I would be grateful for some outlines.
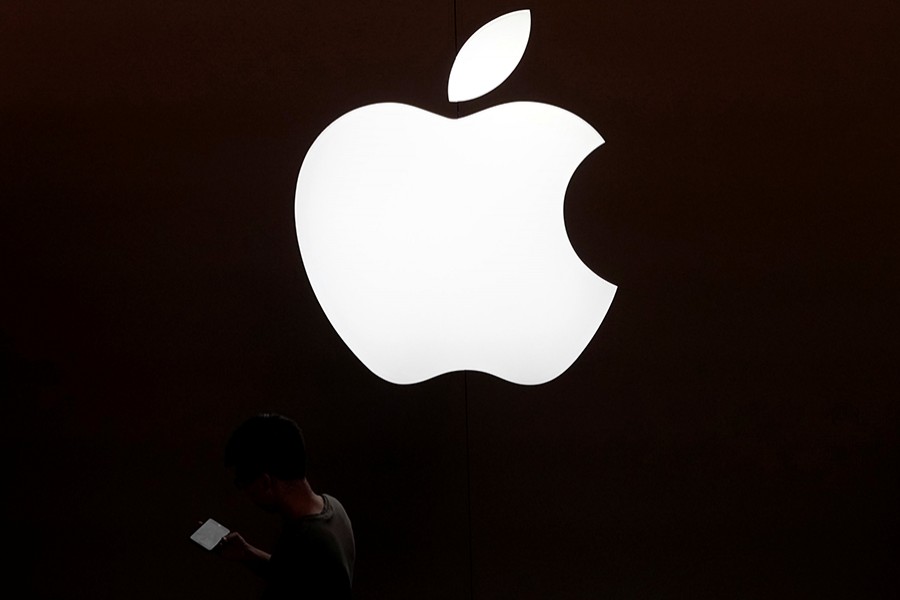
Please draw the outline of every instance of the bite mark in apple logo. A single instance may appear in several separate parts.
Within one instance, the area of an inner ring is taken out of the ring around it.
[[[611,305],[617,287],[594,274],[577,256],[566,233],[563,210],[566,188],[577,166],[604,141],[590,124],[564,109],[543,103],[520,101],[495,106],[463,118],[449,119],[400,102],[372,104],[350,111],[326,127],[310,147],[299,172],[295,203],[296,228],[301,256],[314,293],[335,330],[361,362],[379,377],[396,384],[414,384],[451,371],[470,370],[485,372],[517,384],[532,385],[551,381],[570,367],[592,339]],[[524,10],[506,14],[481,27],[461,48],[451,70],[447,94],[452,103],[479,97],[501,84],[520,62],[531,30],[530,11]]]

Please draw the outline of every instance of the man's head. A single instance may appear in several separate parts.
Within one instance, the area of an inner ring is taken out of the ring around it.
[[[249,419],[239,426],[232,434],[226,445],[225,452],[225,466],[234,471],[236,487],[247,491],[255,502],[265,507],[270,503],[269,490],[274,485],[300,481],[306,479],[306,452],[302,432],[296,422],[286,417],[276,414],[260,414]]]

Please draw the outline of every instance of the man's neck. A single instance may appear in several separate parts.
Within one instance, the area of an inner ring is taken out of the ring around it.
[[[281,513],[287,519],[294,519],[307,516],[319,514],[324,510],[324,499],[315,493],[305,478],[302,480],[290,482],[286,484],[283,506]]]

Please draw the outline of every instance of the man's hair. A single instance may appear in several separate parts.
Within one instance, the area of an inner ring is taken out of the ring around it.
[[[225,466],[235,470],[235,483],[240,487],[247,485],[261,475],[266,474],[284,481],[298,480],[306,478],[306,453],[303,433],[295,421],[282,415],[271,413],[264,413],[250,418],[239,426],[232,434],[225,447]]]

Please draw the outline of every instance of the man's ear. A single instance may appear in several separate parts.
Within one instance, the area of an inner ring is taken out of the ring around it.
[[[260,477],[260,485],[262,490],[267,492],[272,490],[274,482],[271,476],[267,473],[263,473]]]

